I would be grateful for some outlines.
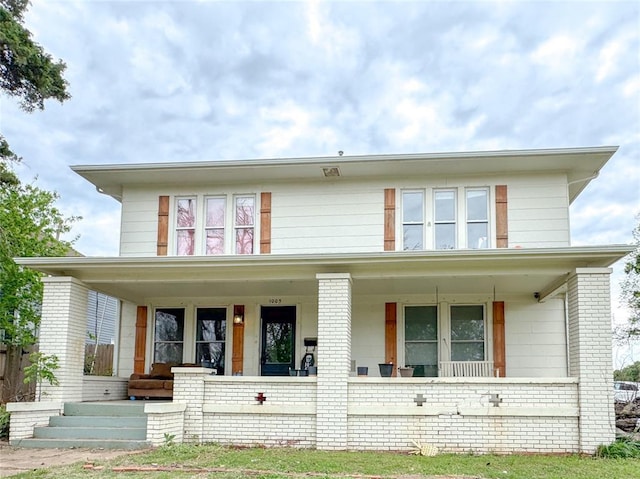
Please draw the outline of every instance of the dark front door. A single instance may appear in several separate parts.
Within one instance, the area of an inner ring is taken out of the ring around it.
[[[285,376],[289,374],[289,369],[295,369],[295,336],[296,306],[261,306],[261,335],[262,339],[261,352],[261,376]]]

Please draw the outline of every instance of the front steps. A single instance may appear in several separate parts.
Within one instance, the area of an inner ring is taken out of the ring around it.
[[[70,448],[137,449],[150,447],[146,440],[146,425],[147,419],[144,413],[144,403],[112,402],[92,403],[64,403],[64,416],[54,416],[50,418],[49,425],[44,427],[34,427],[34,438],[17,440],[14,446],[33,448]]]

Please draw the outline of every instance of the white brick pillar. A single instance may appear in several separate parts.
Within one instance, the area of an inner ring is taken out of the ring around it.
[[[173,404],[185,404],[183,427],[184,425],[183,441],[189,443],[198,443],[202,442],[204,422],[203,410],[205,390],[205,377],[211,373],[211,370],[199,367],[175,367],[171,369],[174,374]]]
[[[88,289],[84,284],[72,277],[43,277],[44,289],[39,339],[39,351],[46,355],[56,355],[59,360],[59,368],[54,373],[59,382],[59,386],[51,386],[46,381],[42,383],[42,395],[41,400],[69,402],[82,400],[85,343],[87,328]]]
[[[579,268],[571,275],[568,281],[569,375],[579,377],[579,407],[580,411],[579,428],[580,450],[584,453],[594,453],[598,445],[611,443],[615,438],[615,419],[613,405],[612,333],[611,329],[610,288],[609,280],[611,268]]]
[[[349,274],[317,274],[318,283],[318,354],[316,428],[316,448],[323,450],[347,450],[347,425],[348,383],[351,367],[351,278]]]

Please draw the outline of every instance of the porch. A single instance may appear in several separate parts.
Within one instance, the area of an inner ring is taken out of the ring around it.
[[[175,368],[173,403],[150,405],[148,424],[156,436],[147,438],[157,445],[166,432],[182,441],[277,445],[331,449],[410,449],[413,441],[433,443],[445,451],[476,451],[589,452],[614,438],[610,370],[608,266],[621,252],[570,248],[553,250],[455,251],[406,254],[239,258],[169,258],[68,259],[58,267],[53,260],[41,259],[44,271],[62,276],[47,278],[43,314],[45,350],[60,354],[58,344],[69,344],[85,335],[78,312],[88,286],[122,298],[118,374],[124,379],[132,371],[146,371],[155,359],[154,311],[165,306],[184,310],[184,324],[191,337],[182,340],[184,363],[196,357],[198,308],[219,304],[226,306],[229,335],[226,339],[224,375],[211,376],[206,367]],[[295,306],[294,367],[302,360],[304,337],[317,337],[317,377],[267,377],[260,374],[263,348],[260,344],[263,308],[279,304]],[[60,386],[46,391],[63,401],[85,400],[82,370],[71,347],[63,352]],[[410,341],[430,343],[421,361],[423,378],[377,378],[377,364],[412,365]],[[456,337],[454,308],[470,306],[483,313],[475,337]],[[408,338],[407,316],[418,313],[437,328],[431,337]],[[461,365],[452,351],[461,344],[472,355]],[[362,365],[369,366],[369,377],[355,377],[355,368]],[[241,310],[243,321],[232,321]],[[62,303],[46,299],[67,298]]]

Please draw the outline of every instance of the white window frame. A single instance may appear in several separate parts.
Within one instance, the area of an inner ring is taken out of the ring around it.
[[[431,196],[432,200],[432,214],[433,220],[432,249],[458,249],[460,233],[459,232],[459,215],[458,206],[460,203],[459,198],[460,192],[460,188],[434,188]],[[437,205],[436,198],[437,193],[447,193],[453,193],[453,199],[454,203],[453,207],[454,215],[453,221],[448,220],[437,221],[436,208]],[[447,225],[453,224],[454,235],[452,248],[437,248],[436,234],[437,226],[438,224]]]
[[[203,219],[202,223],[203,227],[202,251],[204,255],[210,256],[223,255],[227,252],[228,248],[227,244],[228,242],[228,206],[227,195],[205,195],[203,199],[203,211],[202,215]],[[208,199],[220,199],[224,201],[223,210],[223,223],[222,227],[216,226],[207,226],[208,206]],[[223,252],[219,254],[207,253],[207,246],[208,230],[222,229],[223,233],[223,244],[222,242]]]
[[[455,299],[447,300],[442,300],[437,303],[433,302],[421,303],[403,303],[401,306],[402,313],[398,321],[397,329],[398,331],[397,346],[399,366],[403,366],[406,364],[405,351],[405,313],[406,307],[417,306],[436,306],[438,319],[438,362],[447,361],[452,361],[451,330],[451,306],[483,306],[484,334],[484,361],[493,361],[493,320],[491,304],[491,300],[487,297],[485,301],[466,301],[456,302]]]
[[[470,249],[487,249],[491,247],[492,243],[491,239],[492,237],[491,229],[490,190],[488,187],[466,187],[464,192],[465,210],[465,224],[464,226],[465,242],[466,247]],[[482,191],[486,193],[486,219],[482,220],[470,220],[468,216],[468,193],[473,192],[474,191]],[[486,246],[482,248],[469,246],[468,224],[486,224],[487,237],[486,242]]]
[[[173,251],[176,256],[193,256],[198,254],[198,239],[197,241],[199,227],[198,226],[198,219],[200,215],[198,209],[199,207],[198,196],[176,196],[174,199],[173,211],[174,209],[173,223],[174,247]],[[178,226],[178,207],[180,200],[192,200],[194,203],[194,223],[193,227],[182,227]],[[178,252],[179,231],[188,231],[193,229],[194,233],[193,238],[194,243],[192,255],[179,255]]]
[[[232,315],[230,315],[230,307],[227,305],[211,305],[197,304],[193,306],[192,324],[190,330],[192,333],[191,337],[193,338],[192,345],[193,343],[192,350],[190,350],[190,358],[195,358],[195,362],[198,363],[198,358],[196,358],[197,348],[197,343],[208,343],[208,341],[197,341],[197,328],[198,310],[203,309],[225,309],[225,331],[224,350],[225,348],[224,359],[224,374],[227,375],[231,373],[232,363],[232,347],[233,343],[232,338]]]
[[[256,250],[257,218],[257,200],[255,194],[234,194],[232,204],[233,226],[232,249],[234,254],[245,254],[256,255]],[[238,225],[236,211],[238,200],[243,198],[251,198],[253,201],[253,216],[251,225]],[[237,232],[241,229],[253,229],[252,238],[252,249],[251,253],[239,253],[237,250]]]
[[[481,184],[469,186],[463,185],[439,188],[435,187],[419,188],[401,188],[401,201],[396,220],[396,237],[401,239],[396,242],[397,250],[406,251],[404,243],[404,225],[419,224],[423,225],[423,247],[420,251],[436,251],[436,240],[435,236],[436,224],[452,223],[451,221],[443,222],[435,222],[436,205],[435,196],[438,191],[447,191],[454,192],[455,230],[455,249],[487,249],[495,247],[495,200],[494,187]],[[467,193],[471,191],[486,191],[487,213],[486,221],[468,221],[467,214]],[[423,196],[423,222],[404,222],[404,194],[413,192],[421,192]],[[486,248],[470,248],[468,244],[467,224],[485,222],[487,226],[487,243]]]
[[[422,251],[427,249],[426,238],[427,221],[426,220],[426,191],[423,189],[403,189],[401,192],[400,228],[401,247],[403,251]],[[404,197],[405,193],[420,193],[422,196],[422,221],[420,222],[405,221],[404,214]],[[415,225],[422,226],[422,249],[415,250],[411,249],[405,249],[405,243],[404,232],[405,226],[417,226]]]

